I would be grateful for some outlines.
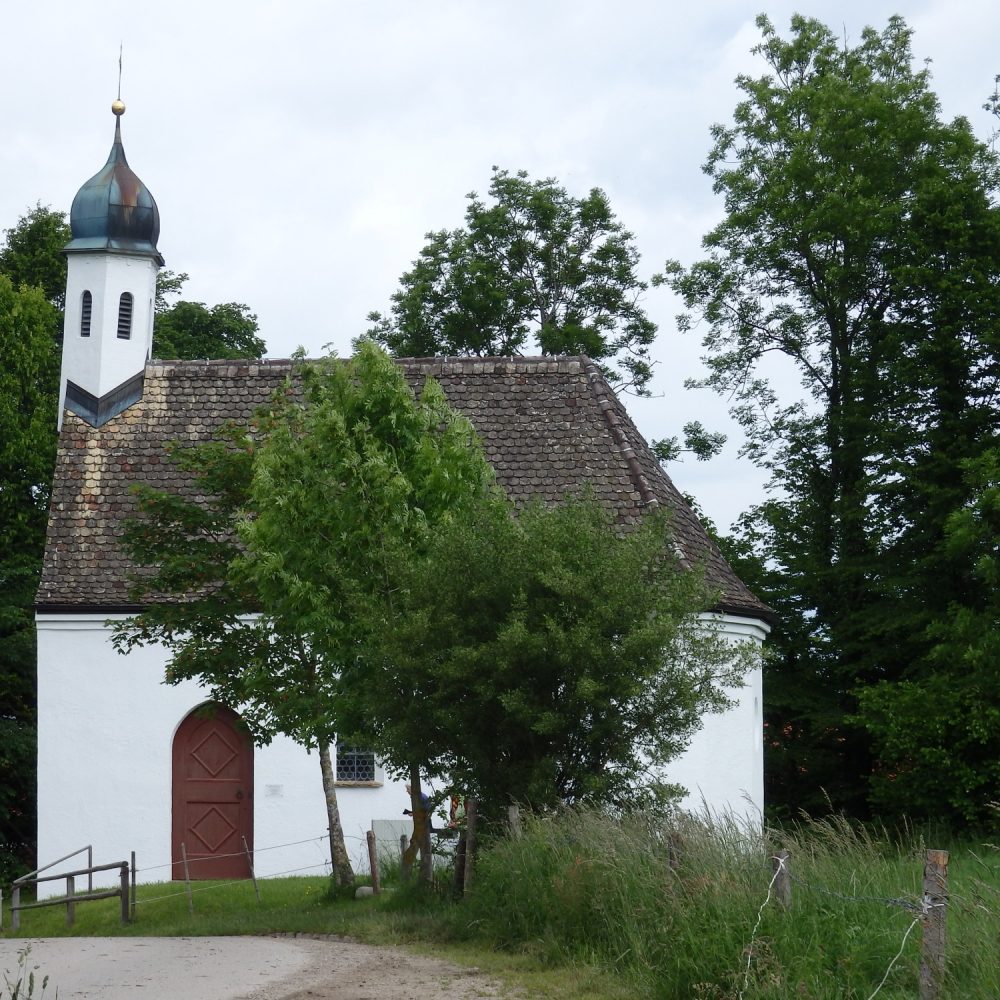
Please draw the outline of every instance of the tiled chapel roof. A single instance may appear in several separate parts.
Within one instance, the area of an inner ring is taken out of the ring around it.
[[[585,357],[406,359],[399,361],[415,389],[430,375],[438,381],[452,406],[472,420],[501,485],[516,502],[535,498],[555,502],[587,485],[621,523],[635,522],[652,501],[670,510],[676,546],[685,564],[703,566],[707,581],[719,594],[718,609],[770,621],[772,614],[734,574],[665,473],[597,368]],[[39,612],[93,611],[106,613],[137,610],[128,597],[129,562],[121,545],[122,525],[135,509],[129,487],[138,480],[161,490],[177,483],[179,474],[165,452],[168,442],[206,440],[224,421],[245,419],[279,387],[294,367],[290,361],[155,361],[147,364],[142,399],[98,429],[67,412],[59,443],[43,570],[37,598]]]

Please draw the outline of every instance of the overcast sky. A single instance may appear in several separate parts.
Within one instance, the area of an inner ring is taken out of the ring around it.
[[[601,186],[639,246],[645,278],[671,256],[690,264],[722,208],[701,171],[713,122],[727,120],[739,96],[732,80],[739,72],[764,73],[750,50],[759,37],[753,18],[764,9],[784,35],[793,11],[815,16],[855,43],[866,23],[881,28],[892,13],[902,13],[914,31],[914,55],[932,60],[933,83],[948,117],[964,113],[984,136],[991,126],[981,107],[1000,68],[1000,4],[981,1],[770,3],[565,0],[561,2],[298,2],[276,3],[173,0],[170,4],[42,0],[5,6],[0,25],[0,229],[9,228],[36,201],[67,212],[78,187],[104,164],[112,139],[119,42],[124,43],[123,136],[130,164],[156,197],[161,216],[160,249],[170,269],[190,273],[185,299],[246,302],[257,315],[270,357],[284,357],[300,345],[315,356],[328,344],[345,355],[371,309],[385,309],[400,275],[419,252],[425,231],[461,225],[467,192],[487,190],[492,165],[556,178],[574,195]],[[625,401],[647,439],[673,435],[691,418],[731,435],[723,455],[708,463],[675,463],[671,475],[723,528],[760,495],[761,475],[738,454],[739,437],[721,399],[682,387],[684,378],[699,374],[699,337],[676,331],[677,303],[666,289],[649,290],[645,307],[660,327],[653,399]]]

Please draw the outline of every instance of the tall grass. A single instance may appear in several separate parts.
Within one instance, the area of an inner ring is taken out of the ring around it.
[[[921,891],[922,861],[919,844],[878,836],[840,819],[804,823],[780,836],[756,832],[731,822],[700,822],[688,819],[670,826],[641,816],[617,820],[586,810],[528,821],[523,838],[498,844],[481,859],[475,893],[462,914],[472,935],[489,937],[497,947],[528,948],[555,962],[580,960],[613,968],[643,996],[670,998],[869,998],[886,976],[879,998],[912,998],[916,990],[920,927],[913,927],[899,960],[892,962],[917,914]],[[950,970],[946,996],[965,999],[1000,997],[1000,879],[997,856],[973,861],[968,850],[951,868],[954,897],[949,918]],[[773,855],[780,846],[789,849],[794,876],[792,908],[786,913],[769,894]],[[671,858],[670,834],[679,835],[679,848]]]
[[[454,943],[478,964],[492,964],[494,950],[517,955],[501,961],[522,969],[551,968],[551,983],[543,983],[543,995],[572,996],[573,992],[552,993],[554,981],[587,983],[587,995],[706,1000],[833,998],[842,1000],[912,1000],[916,995],[921,927],[912,925],[920,902],[924,843],[916,833],[895,837],[834,819],[804,823],[780,833],[755,831],[730,822],[683,820],[670,824],[646,817],[611,818],[594,811],[578,810],[551,817],[526,819],[521,839],[497,841],[479,857],[473,892],[456,904],[450,901],[448,875],[441,871],[441,893],[420,892],[416,886],[360,901],[330,899],[323,877],[264,880],[259,904],[249,883],[203,883],[190,916],[182,884],[140,885],[136,922],[120,925],[117,899],[77,905],[76,925],[68,930],[61,906],[24,913],[21,935],[80,934],[255,934],[287,931],[347,935],[370,942]],[[1000,996],[1000,853],[986,845],[934,843],[951,849],[946,1000],[997,1000]],[[770,893],[773,853],[787,847],[794,880],[791,909],[784,911]],[[591,972],[601,983],[591,993]],[[680,838],[672,853],[671,834]]]

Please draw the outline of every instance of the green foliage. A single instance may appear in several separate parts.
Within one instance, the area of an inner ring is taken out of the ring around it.
[[[970,499],[960,468],[996,439],[1000,313],[1000,215],[991,200],[998,181],[997,160],[972,134],[967,121],[942,122],[927,70],[913,71],[909,29],[895,16],[882,33],[868,28],[853,48],[817,21],[795,16],[790,38],[782,39],[764,16],[757,20],[764,39],[754,51],[767,63],[767,75],[736,80],[744,96],[730,126],[716,125],[706,169],[726,203],[726,217],[703,240],[709,256],[688,269],[669,262],[664,279],[704,321],[707,375],[700,383],[734,400],[733,412],[748,436],[744,452],[771,473],[771,497],[744,517],[735,545],[757,549],[759,595],[782,614],[768,680],[767,725],[772,748],[783,761],[769,798],[792,808],[821,808],[825,793],[837,804],[864,813],[872,762],[871,727],[857,694],[871,685],[939,672],[931,654],[933,630],[969,585],[970,566],[944,543],[947,518]],[[790,372],[798,379],[799,392],[788,389]]]
[[[915,995],[920,930],[912,929],[900,959],[893,961],[916,914],[888,901],[898,899],[919,907],[922,863],[917,844],[897,844],[842,821],[811,822],[763,836],[725,822],[707,823],[690,819],[664,823],[639,814],[614,819],[595,811],[580,810],[525,821],[523,838],[497,843],[481,858],[473,894],[454,916],[470,936],[510,951],[528,950],[556,967],[584,960],[614,970],[638,996],[734,1000],[738,998],[870,998],[888,971],[880,996],[903,998]],[[1000,985],[996,934],[1000,920],[1000,872],[995,855],[982,861],[975,848],[952,852],[949,958],[944,998],[992,997]],[[772,855],[779,845],[791,851],[792,911],[784,912],[769,891]]]
[[[171,651],[165,678],[169,684],[192,678],[207,686],[214,699],[239,711],[255,742],[264,746],[279,732],[308,748],[318,748],[331,835],[331,858],[337,883],[344,886],[354,881],[340,822],[329,750],[336,728],[331,703],[333,678],[302,639],[293,622],[290,626],[233,567],[245,562],[237,534],[239,520],[247,514],[253,473],[254,434],[267,433],[274,413],[263,407],[250,427],[227,424],[207,443],[170,449],[183,483],[177,491],[160,491],[141,484],[135,488],[140,516],[125,523],[124,544],[136,569],[130,596],[145,609],[140,614],[116,623],[113,633],[114,648],[123,653],[137,646],[159,644]]]
[[[173,305],[157,311],[154,323],[154,356],[166,359],[199,359],[259,358],[265,353],[266,345],[258,335],[257,317],[243,303],[219,303],[210,308],[200,302],[178,301]]]
[[[218,359],[259,358],[265,353],[266,345],[258,335],[257,317],[243,303],[222,303],[209,307],[201,303],[182,300],[171,303],[167,300],[180,294],[189,275],[165,270],[157,274],[153,346],[154,357],[166,359]]]
[[[971,586],[952,598],[948,613],[927,630],[934,644],[928,658],[935,669],[891,685],[884,681],[860,694],[861,710],[875,738],[882,764],[873,787],[878,804],[898,812],[902,806],[929,817],[940,813],[942,804],[961,822],[980,829],[996,823],[995,791],[1000,783],[1000,533],[1000,449],[993,449],[965,465],[969,501],[947,518],[945,544],[946,553],[971,569]]]
[[[482,798],[486,812],[500,813],[511,800],[540,806],[587,799],[623,803],[651,790],[645,774],[683,750],[704,712],[726,707],[720,685],[737,683],[747,663],[692,618],[713,602],[694,572],[679,572],[662,516],[622,535],[593,499],[572,500],[552,510],[531,506],[517,516],[493,485],[493,474],[467,420],[454,413],[432,379],[416,398],[397,364],[368,341],[352,360],[309,363],[247,430],[231,426],[217,440],[173,453],[193,483],[179,495],[139,489],[143,517],[127,526],[126,543],[135,562],[147,567],[131,596],[147,606],[143,613],[115,626],[118,648],[159,641],[172,651],[168,679],[199,678],[222,701],[238,709],[261,741],[280,731],[311,747],[339,739],[370,745],[400,774],[416,765]]]
[[[327,750],[337,735],[348,737],[341,720],[352,682],[365,682],[359,644],[372,625],[360,612],[386,589],[389,569],[457,508],[467,494],[487,488],[492,474],[480,451],[473,447],[470,425],[450,411],[438,386],[430,381],[416,400],[399,368],[372,344],[365,344],[354,359],[301,365],[301,389],[290,384],[256,415],[250,427],[229,426],[211,442],[172,450],[180,471],[191,479],[178,493],[138,488],[141,516],[126,527],[125,542],[133,561],[141,567],[132,595],[145,611],[116,625],[114,642],[119,650],[159,642],[171,651],[167,680],[199,679],[218,700],[239,710],[259,743],[281,732],[305,746],[319,748],[330,813],[337,811]],[[341,837],[334,837],[339,882],[351,880]]]
[[[64,212],[55,211],[39,203],[19,219],[16,226],[5,231],[5,243],[0,249],[0,274],[5,274],[16,288],[22,285],[40,287],[47,300],[61,310],[65,293],[67,269],[66,259],[62,251],[71,238],[71,232]]]
[[[683,446],[676,436],[670,438],[653,441],[651,447],[658,461],[664,464],[679,460],[682,454],[687,453],[693,454],[699,461],[705,461],[719,454],[726,441],[726,434],[708,431],[700,421],[690,421],[683,426],[684,440]]]
[[[719,685],[739,682],[744,663],[712,635],[699,633],[693,615],[712,604],[696,573],[678,571],[665,517],[651,515],[642,526],[623,536],[593,498],[569,499],[553,509],[531,504],[515,518],[510,504],[495,496],[430,540],[425,558],[410,561],[379,636],[382,655],[373,665],[359,705],[374,727],[375,744],[397,770],[409,759],[420,759],[430,773],[479,798],[482,814],[496,819],[512,801],[540,808],[568,802],[598,801],[622,804],[652,793],[655,770],[683,750],[704,714],[728,705]]]
[[[184,285],[189,279],[189,275],[185,272],[177,273],[166,269],[162,269],[157,272],[156,281],[154,312],[158,315],[169,310],[172,306],[167,300],[180,294]]]
[[[319,710],[330,737],[338,731],[347,739],[339,717],[354,687],[367,685],[362,643],[377,629],[374,619],[382,602],[391,599],[397,569],[471,498],[489,488],[493,476],[467,421],[450,410],[439,387],[430,379],[416,399],[397,365],[369,342],[349,361],[332,360],[302,366],[302,400],[286,395],[264,429],[255,451],[247,511],[238,528],[247,553],[234,566],[235,578],[253,591],[272,631],[297,638],[314,662],[323,688]]]
[[[388,315],[372,313],[369,335],[397,356],[476,355],[517,355],[530,345],[544,354],[586,354],[600,364],[612,383],[644,394],[651,372],[648,350],[657,330],[638,303],[646,285],[635,276],[639,258],[633,239],[613,214],[605,194],[596,188],[583,198],[573,197],[552,178],[532,182],[525,171],[513,173],[494,167],[487,203],[470,193],[465,228],[431,233],[412,269],[403,274]]]
[[[0,274],[0,549],[6,561],[37,551],[44,532],[55,447],[53,431],[59,366],[58,350],[50,334],[54,310],[38,289],[27,287],[15,289],[7,278]]]
[[[9,874],[16,867],[26,867],[33,853],[35,760],[35,648],[32,608],[38,581],[55,451],[55,418],[59,365],[58,349],[52,335],[56,311],[39,288],[24,286],[16,289],[5,275],[0,274],[0,689],[3,693],[0,715],[0,876]]]

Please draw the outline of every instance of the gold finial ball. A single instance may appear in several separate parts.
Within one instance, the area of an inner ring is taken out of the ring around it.
[[[119,117],[125,112],[126,106],[120,99],[116,99],[111,105],[111,109],[114,115]]]

